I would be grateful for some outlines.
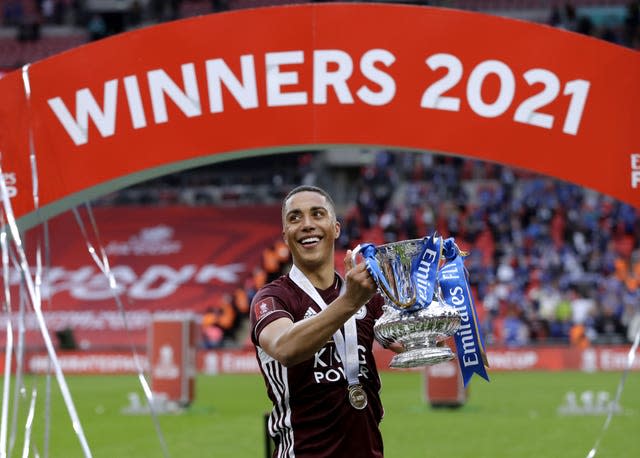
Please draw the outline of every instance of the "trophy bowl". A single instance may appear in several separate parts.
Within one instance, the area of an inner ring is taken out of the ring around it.
[[[429,265],[424,260],[426,238],[395,242],[378,246],[363,254],[370,272],[375,272],[373,276],[385,302],[383,315],[374,324],[374,334],[377,341],[386,347],[395,342],[402,344],[405,351],[394,356],[390,364],[393,368],[407,368],[432,365],[453,359],[455,355],[447,345],[438,345],[453,334],[460,328],[461,318],[456,308],[441,301],[435,272],[427,279],[425,275],[416,274],[417,266]],[[440,257],[438,253],[434,253],[430,268],[437,271]],[[353,252],[354,261],[356,254],[362,249],[359,245]],[[424,288],[427,282],[431,283],[430,288]]]
[[[438,346],[438,343],[453,335],[460,325],[461,319],[455,308],[446,305],[434,300],[429,306],[414,312],[398,310],[385,304],[383,314],[374,325],[374,336],[384,347],[396,341],[402,344],[405,351],[394,356],[391,361],[390,367],[403,368],[432,365],[453,359],[455,355],[448,346]]]

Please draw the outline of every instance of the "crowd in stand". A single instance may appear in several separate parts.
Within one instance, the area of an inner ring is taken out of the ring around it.
[[[517,346],[531,343],[574,342],[579,345],[601,342],[625,342],[640,329],[640,226],[637,211],[626,204],[570,184],[497,165],[456,158],[423,154],[379,152],[373,164],[362,168],[353,202],[341,215],[343,234],[338,242],[343,250],[352,247],[359,241],[382,243],[423,236],[435,231],[454,238],[471,252],[466,261],[486,338],[489,343]],[[183,181],[124,191],[111,196],[113,204],[167,202],[171,203],[211,205],[232,200],[237,204],[256,197],[277,201],[289,187],[302,181],[300,172],[309,155],[299,155],[284,174],[272,175],[272,169],[260,168],[266,174],[263,181],[252,179],[238,185],[242,171],[232,177],[235,185],[225,182],[211,184],[211,176],[182,174]],[[118,24],[105,24],[103,17],[87,14],[82,2],[71,0],[2,0],[2,24],[6,26],[22,25],[27,21],[49,24],[73,23],[87,28],[95,39],[138,26],[145,18],[157,22],[182,17],[185,3],[179,0],[158,0],[142,3],[133,0],[131,9]],[[640,0],[627,1],[624,18],[617,24],[599,25],[570,2],[554,2],[546,23],[640,50]],[[225,340],[237,339],[254,290],[279,273],[288,261],[268,252],[264,262],[233,295],[213,305],[203,322],[218,327],[221,332],[212,332],[212,346],[221,345]],[[210,11],[236,8],[232,1],[211,0]],[[425,2],[418,3],[457,7],[457,2]],[[277,192],[255,192],[257,183]],[[203,183],[193,182],[204,176]]]
[[[356,203],[345,213],[343,224],[345,231],[340,241],[345,249],[361,240],[379,243],[422,237],[435,231],[445,236],[455,237],[459,245],[471,253],[465,260],[485,334],[489,343],[519,346],[533,343],[551,343],[575,341],[579,345],[595,342],[621,343],[632,338],[640,327],[640,222],[636,209],[611,198],[571,184],[498,165],[451,157],[410,153],[393,154],[381,152],[373,166],[363,169]]]
[[[606,41],[638,50],[640,47],[640,2],[636,0],[632,0],[627,3],[626,8],[626,12],[622,20],[618,23],[612,22],[598,26],[588,14],[580,14],[578,9],[571,2],[567,2],[561,5],[556,3],[552,8],[547,23],[555,27],[561,28],[586,35],[596,37]]]
[[[341,253],[361,242],[380,244],[422,237],[437,232],[446,237],[454,237],[461,248],[469,252],[465,262],[485,338],[489,345],[523,346],[533,344],[572,344],[580,346],[602,343],[626,343],[640,330],[640,221],[637,210],[614,199],[569,183],[496,164],[454,157],[420,153],[379,151],[370,165],[363,167],[353,185],[352,202],[337,202],[343,232],[338,242],[338,263]],[[287,271],[290,261],[288,249],[274,233],[274,245],[265,249],[262,260],[242,286],[246,305],[261,286]],[[236,331],[243,326],[233,322],[222,334],[242,342],[247,336]],[[283,186],[293,187],[297,182],[286,182]],[[238,312],[240,322],[247,312]]]
[[[14,26],[67,25],[84,28],[90,41],[142,26],[196,15],[242,8],[287,3],[286,1],[268,0],[245,1],[239,0],[134,0],[123,2],[112,11],[102,9],[93,11],[88,7],[89,3],[79,0],[2,0],[2,21],[0,26]],[[640,49],[640,1],[634,0],[614,2],[603,0],[600,6],[626,8],[625,15],[616,14],[613,19],[598,22],[593,15],[593,7],[598,7],[598,2],[571,1],[531,2],[527,5],[517,1],[511,2],[431,0],[407,0],[406,3],[498,12],[507,15],[511,14],[517,17],[518,9],[538,9],[547,5],[549,13],[547,18],[534,17],[530,19],[637,49]],[[291,3],[304,3],[306,0],[292,0]],[[31,39],[37,39],[40,34],[35,34]],[[592,9],[583,10],[582,6],[587,6]]]

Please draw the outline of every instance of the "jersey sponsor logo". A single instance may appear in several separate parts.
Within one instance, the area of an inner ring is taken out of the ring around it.
[[[273,297],[266,297],[257,304],[254,309],[256,320],[260,320],[260,319],[268,314],[273,312],[276,310],[276,306],[275,301]]]
[[[313,372],[314,381],[319,384],[332,383],[339,382],[343,380],[347,380],[341,358],[334,344],[332,343],[323,347],[314,355]],[[362,345],[358,345],[359,378],[369,379],[370,376],[366,358],[367,351],[366,347]]]

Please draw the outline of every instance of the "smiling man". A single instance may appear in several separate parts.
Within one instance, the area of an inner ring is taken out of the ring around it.
[[[273,409],[268,422],[269,432],[276,445],[274,457],[364,457],[383,457],[383,445],[379,427],[383,414],[383,408],[379,397],[380,381],[372,351],[374,322],[382,313],[383,300],[376,292],[376,287],[363,262],[353,266],[349,250],[345,258],[345,279],[341,278],[335,270],[333,245],[340,234],[340,225],[336,218],[335,207],[329,194],[317,187],[301,186],[290,192],[284,200],[282,209],[283,237],[292,254],[293,264],[290,272],[262,288],[253,299],[251,309],[251,336]]]

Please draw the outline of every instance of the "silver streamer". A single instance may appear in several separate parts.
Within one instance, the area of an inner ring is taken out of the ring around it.
[[[32,279],[4,180],[0,179],[0,194],[4,211],[0,219],[0,244],[2,259],[4,298],[3,310],[7,317],[6,330],[5,368],[2,390],[2,405],[0,411],[0,458],[10,456],[15,443],[17,414],[19,399],[26,399],[26,390],[23,383],[24,335],[25,331],[24,320],[26,299],[30,299],[49,357],[51,370],[47,375],[45,398],[44,455],[48,455],[51,391],[51,371],[55,374],[75,432],[79,440],[85,457],[92,456],[52,342],[42,313],[41,290],[43,274],[41,246],[39,242],[36,249],[36,271]],[[87,212],[96,238],[100,256],[90,241],[84,224],[77,210],[73,210],[90,255],[105,276],[122,318],[126,333],[130,335],[125,309],[117,289],[117,282],[110,268],[107,256],[99,238],[99,233],[90,206],[86,204]],[[21,285],[20,306],[18,320],[18,342],[14,349],[14,331],[11,319],[11,301],[9,285],[9,260],[11,251],[8,243],[7,224],[10,229],[17,259],[13,259],[16,268],[22,275],[24,281]],[[593,448],[589,452],[586,458],[595,458],[602,439],[609,427],[622,394],[627,377],[633,365],[640,340],[640,329],[628,354],[626,366],[617,388],[615,399],[610,403],[607,417]],[[153,400],[153,393],[146,379],[141,361],[134,344],[130,342],[139,381],[148,404],[164,457],[169,458],[169,452],[158,419]],[[30,450],[38,457],[38,451],[32,443],[31,438],[37,395],[37,391],[33,387],[25,428],[22,456],[27,458]],[[37,213],[39,207],[39,186],[33,132],[29,128],[29,147],[34,207]],[[16,366],[15,389],[13,401],[11,434],[8,441],[12,356],[15,350]],[[31,102],[31,87],[29,77],[29,64],[22,66],[22,78],[28,110]],[[44,221],[45,265],[49,265],[48,258],[49,248],[48,227]],[[0,165],[0,177],[3,169]]]
[[[7,236],[4,223],[4,216],[0,220],[2,227],[0,234],[0,246],[2,258],[3,285],[4,287],[4,303],[3,310],[7,317],[6,326],[5,368],[4,375],[2,395],[2,404],[0,416],[0,458],[7,458],[7,443],[8,411],[11,375],[11,367],[13,347],[13,330],[11,320],[11,302],[9,284],[9,261]]]
[[[51,398],[52,376],[52,367],[49,360],[48,368],[45,380],[45,408],[44,417],[43,450],[44,458],[48,458],[49,451],[51,416]],[[50,271],[51,262],[50,261],[50,247],[48,222],[44,221],[43,225],[44,231],[45,262],[47,276]],[[51,297],[47,298],[48,308],[51,309]]]
[[[16,270],[18,265],[16,259],[11,255],[6,239],[6,233],[3,229],[3,272],[5,280],[5,296],[7,328],[10,332],[7,336],[7,352],[5,356],[5,380],[3,394],[3,426],[0,428],[3,442],[2,451],[2,456],[11,456],[16,439],[18,414],[21,400],[26,400],[26,391],[23,384],[25,317],[26,294],[21,283],[19,293],[18,328],[18,343],[14,346],[14,336],[11,312],[11,297],[9,287],[9,260],[11,260]],[[16,363],[14,389],[12,403],[9,441],[7,447],[6,436],[8,425],[8,409],[10,394],[10,381],[12,354],[15,358]],[[0,220],[4,223],[3,216]]]
[[[5,365],[2,395],[2,406],[0,418],[0,457],[4,458],[7,457],[7,436],[8,408],[10,387],[11,375],[11,353],[13,350],[13,332],[10,320],[7,320],[6,331],[6,337]]]
[[[9,443],[9,455],[11,455],[15,445],[17,429],[17,422],[20,403],[21,400],[26,400],[26,391],[23,382],[24,354],[24,338],[26,330],[25,321],[26,297],[23,284],[20,284],[19,295],[19,299],[17,339],[17,345],[15,351],[16,370],[15,371],[15,387],[13,395],[13,401],[11,425],[11,433]],[[14,263],[14,268],[18,271],[17,263],[16,259],[12,259]]]
[[[49,266],[49,251],[48,222],[39,217],[39,178],[33,132],[29,125],[28,135],[32,185],[32,194],[35,212],[43,227],[44,246],[47,269]],[[51,419],[50,415],[51,409],[51,364],[46,374],[45,385],[45,405],[43,449],[46,458],[48,455],[48,451]],[[39,301],[41,301],[42,270],[41,247],[40,242],[38,239],[36,251],[36,279],[35,286]],[[31,86],[29,76],[30,63],[22,66],[22,77],[25,96],[28,111],[30,114],[31,104]]]
[[[18,331],[18,345],[16,350],[16,360],[15,395],[13,400],[11,436],[7,445],[8,418],[11,376],[4,375],[2,409],[0,413],[0,458],[10,456],[15,442],[17,414],[20,395],[26,399],[26,390],[22,383],[22,374],[24,351],[24,342],[25,286],[48,352],[51,371],[47,373],[46,385],[44,439],[44,454],[48,456],[48,449],[50,425],[50,392],[51,372],[55,374],[74,428],[86,457],[90,457],[91,453],[56,354],[42,314],[42,299],[41,290],[43,274],[41,245],[38,240],[36,251],[36,271],[32,279],[4,180],[0,180],[0,191],[4,212],[2,216],[2,249],[5,295],[4,309],[7,316],[7,341],[5,357],[5,371],[11,374],[14,334],[11,318],[9,279],[9,258],[10,250],[4,217],[5,214],[14,244],[18,260],[14,260],[16,270],[21,273],[24,281],[21,285],[21,302]],[[129,330],[123,305],[117,292],[116,280],[110,269],[107,257],[102,245],[98,243],[101,254],[101,259],[89,241],[84,225],[74,209],[90,253],[94,260],[106,277],[122,317],[128,336]],[[152,415],[163,453],[165,457],[170,456],[154,409],[153,394],[145,377],[142,364],[133,344],[131,345],[139,379]],[[28,134],[34,208],[38,214],[39,206],[39,187],[36,157],[32,130],[30,128]],[[22,456],[27,456],[31,447],[38,457],[36,446],[30,447],[30,437],[35,405],[36,394],[34,388],[25,430],[25,443]],[[22,79],[28,112],[31,104],[31,86],[29,76],[29,64],[22,66]],[[48,227],[45,220],[40,222],[44,224],[44,246],[47,267],[49,250]],[[87,208],[94,232],[99,237],[97,227],[90,208]],[[0,177],[3,170],[0,166]]]
[[[30,405],[26,421],[25,429],[23,450],[22,454],[22,458],[28,458],[31,441],[31,435],[34,416],[35,410],[35,405],[37,397],[37,392],[35,388],[33,388],[32,393]]]
[[[0,178],[0,194],[7,222],[18,259],[20,271],[38,324],[62,394],[66,406],[72,421],[72,426],[80,442],[85,457],[92,457],[91,453],[65,378],[59,363],[41,308],[41,304],[38,299],[39,297],[35,290],[34,280],[31,276],[24,249],[4,180]],[[0,165],[0,176],[2,176],[2,168]]]
[[[595,457],[603,437],[608,429],[621,397],[627,377],[633,365],[638,347],[640,343],[640,328],[635,336],[634,341],[628,353],[626,366],[617,388],[615,399],[610,402],[607,416],[595,444],[587,455],[587,458],[591,458]]]
[[[110,268],[108,257],[101,241],[100,234],[90,204],[84,203],[85,207],[98,247],[98,251],[91,242],[84,222],[77,208],[72,210],[82,234],[88,251],[94,261],[100,270],[106,276],[110,290],[121,316],[126,335],[129,337],[131,349],[138,377],[143,390],[150,414],[152,418],[163,454],[165,458],[169,457],[169,451],[161,429],[153,398],[153,393],[144,374],[144,370],[138,354],[132,341],[124,305],[120,296],[116,279]]]

